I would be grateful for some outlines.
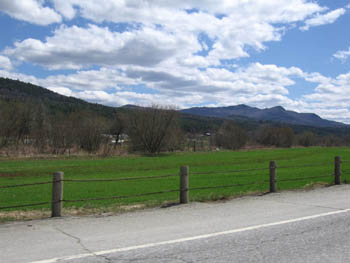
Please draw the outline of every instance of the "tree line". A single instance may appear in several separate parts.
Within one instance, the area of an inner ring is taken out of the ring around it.
[[[0,150],[4,153],[30,151],[34,153],[63,154],[81,152],[111,154],[117,149],[123,148],[130,152],[140,152],[153,155],[169,151],[182,151],[188,149],[195,150],[199,147],[185,148],[191,143],[201,142],[206,141],[206,149],[227,149],[236,150],[247,146],[280,147],[291,147],[297,145],[306,147],[318,145],[329,146],[347,145],[349,136],[321,136],[310,131],[306,131],[296,134],[292,128],[281,125],[262,125],[256,129],[248,129],[232,121],[224,121],[221,125],[205,134],[199,133],[194,127],[193,132],[182,125],[179,113],[175,108],[155,105],[145,108],[140,107],[129,109],[120,110],[109,118],[88,110],[65,113],[57,111],[51,113],[45,105],[39,103],[0,101]]]

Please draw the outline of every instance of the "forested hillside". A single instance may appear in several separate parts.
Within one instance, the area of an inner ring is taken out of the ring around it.
[[[112,117],[116,110],[115,108],[102,105],[98,104],[89,103],[83,100],[72,97],[67,97],[38,86],[29,83],[25,83],[17,80],[13,80],[4,78],[0,78],[0,100],[7,102],[14,102],[34,104],[40,104],[45,107],[50,114],[54,114],[61,113],[68,114],[74,112],[87,111],[94,112],[100,115],[107,117]]]

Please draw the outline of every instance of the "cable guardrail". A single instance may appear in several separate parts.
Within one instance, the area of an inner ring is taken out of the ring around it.
[[[257,171],[265,171],[269,170],[269,180],[258,180],[253,182],[243,183],[238,182],[224,185],[214,185],[195,187],[189,187],[189,166],[181,166],[179,174],[173,174],[133,177],[129,177],[102,179],[63,179],[63,172],[54,173],[52,181],[23,184],[7,185],[0,186],[0,190],[3,189],[52,184],[52,202],[41,202],[21,205],[5,206],[0,207],[0,210],[21,208],[35,206],[52,205],[53,216],[61,216],[61,208],[63,203],[71,203],[95,201],[111,200],[133,198],[177,192],[180,193],[180,203],[189,203],[189,191],[195,191],[216,189],[225,188],[242,187],[270,183],[270,192],[276,192],[277,188],[276,184],[280,183],[296,181],[304,181],[316,179],[321,179],[334,177],[334,184],[340,184],[342,180],[340,176],[348,171],[341,169],[341,164],[350,162],[350,161],[341,161],[340,157],[336,157],[334,164],[334,174],[321,175],[305,177],[280,178],[276,177],[276,169],[288,169],[313,167],[328,166],[332,163],[305,164],[292,166],[277,166],[276,161],[270,161],[270,166],[265,168],[254,168],[218,171],[198,172],[192,172],[191,175],[200,175],[195,178],[201,178],[201,175],[219,175],[235,174],[234,179],[253,177],[258,178],[268,175],[256,174],[240,174],[236,175],[236,173],[252,172]],[[170,189],[166,190],[126,195],[119,195],[111,196],[76,199],[67,199],[63,198],[63,183],[88,183],[111,182],[147,180],[173,178],[178,176],[180,180],[180,189]]]
[[[299,168],[317,167],[326,166],[332,165],[331,164],[331,163],[322,163],[318,164],[306,164],[302,165],[288,166],[279,166],[276,168],[283,169]]]
[[[0,210],[8,209],[19,208],[29,207],[38,206],[51,204],[54,202],[38,202],[40,203],[35,203],[20,205],[8,206],[4,207],[0,207]]]
[[[197,175],[204,175],[217,174],[232,173],[245,172],[256,171],[269,170],[269,168],[253,168],[251,169],[245,169],[235,170],[219,171],[202,172],[193,172],[190,174]]]
[[[212,174],[210,175],[216,175],[212,177],[215,179],[217,179],[219,175],[220,177],[222,174],[223,178],[241,179],[252,178],[265,177],[268,175],[266,174],[226,174],[219,172],[218,173]],[[208,178],[204,175],[203,176],[193,177],[192,178],[196,180],[200,180],[202,179],[204,180]],[[191,174],[192,176],[192,173]]]
[[[167,178],[174,177],[178,177],[178,174],[170,174],[168,175],[153,176],[137,177],[129,177],[113,179],[65,179],[62,181],[67,182],[79,182],[83,183],[98,182],[111,182],[126,181],[141,180],[154,179]]]
[[[40,182],[36,183],[24,184],[12,185],[0,186],[0,189],[12,188],[23,187],[34,186],[39,185],[52,184],[53,182],[51,181],[49,182]]]

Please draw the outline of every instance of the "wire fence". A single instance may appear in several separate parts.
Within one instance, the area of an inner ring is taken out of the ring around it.
[[[0,209],[9,209],[18,208],[31,207],[44,205],[48,205],[54,203],[52,202],[40,202],[38,203],[25,204],[21,205],[9,206],[0,207]]]
[[[61,180],[64,182],[73,182],[82,183],[101,182],[113,182],[124,181],[143,180],[158,179],[163,178],[178,177],[178,175],[174,174],[170,174],[168,175],[153,176],[141,177],[129,177],[125,178],[107,179],[83,179],[85,180],[77,179],[67,179]]]
[[[0,186],[0,189],[14,188],[23,187],[33,186],[42,185],[51,184],[54,182],[50,181],[52,182],[42,182],[27,184],[20,184],[14,185]]]
[[[220,174],[233,173],[247,172],[256,171],[261,171],[270,169],[268,168],[255,168],[253,169],[245,169],[235,170],[219,171],[201,172],[193,172],[190,174],[197,175],[208,175],[222,173]]]
[[[321,163],[319,164],[306,164],[302,165],[288,166],[278,166],[279,169],[289,169],[300,168],[304,168],[317,167],[328,166],[332,164],[330,163]]]
[[[184,166],[180,168],[180,174],[172,174],[136,177],[127,177],[108,179],[64,179],[63,172],[54,173],[52,181],[39,182],[35,183],[10,185],[0,186],[0,190],[5,189],[45,185],[52,185],[52,199],[51,201],[22,204],[10,206],[0,206],[0,210],[4,210],[40,206],[51,205],[52,215],[61,216],[62,203],[72,203],[98,201],[125,199],[173,193],[179,193],[180,197],[180,203],[189,203],[189,191],[196,191],[222,189],[227,188],[244,187],[269,184],[269,192],[275,192],[277,188],[277,183],[281,183],[313,180],[318,179],[334,178],[334,184],[340,184],[341,180],[340,175],[348,171],[342,171],[341,166],[342,163],[350,163],[350,161],[341,161],[340,157],[336,157],[332,166],[330,162],[314,164],[306,164],[291,166],[277,166],[276,161],[271,161],[269,167],[263,168],[238,169],[234,170],[199,172],[192,172],[190,177],[197,178],[207,175],[225,175],[223,176],[232,175],[237,179],[250,177],[255,179],[253,182],[236,183],[219,185],[193,186],[189,186],[189,168]],[[168,179],[171,178],[180,178],[180,187],[177,189],[166,189],[152,192],[138,193],[127,195],[118,195],[97,197],[77,199],[67,199],[63,197],[63,183],[97,183],[131,181],[145,181],[163,179]],[[326,166],[334,167],[334,173],[325,175],[279,178],[276,177],[276,171],[280,169],[295,169],[300,168],[323,167]],[[269,175],[259,174],[248,174],[256,171],[269,171]],[[255,180],[258,178],[263,178],[264,176],[269,180]],[[248,173],[242,174],[237,175],[237,173]]]

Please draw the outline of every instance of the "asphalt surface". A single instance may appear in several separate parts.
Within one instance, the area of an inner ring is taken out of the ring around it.
[[[52,219],[24,222],[19,222],[0,225],[0,263],[33,262],[37,263],[64,262],[72,263],[91,262],[248,262],[350,262],[350,185],[342,185],[308,191],[284,192],[253,197],[246,197],[218,203],[194,203],[186,205],[132,212],[114,216]]]

